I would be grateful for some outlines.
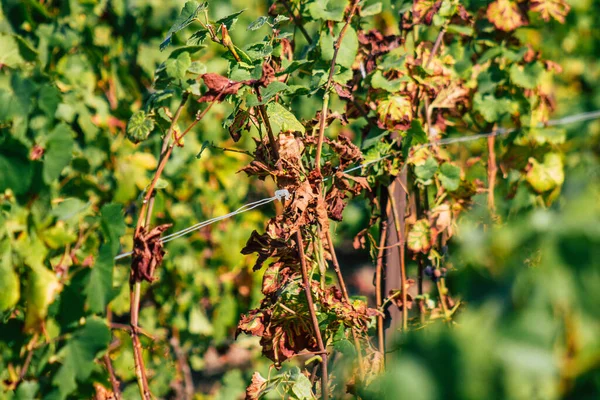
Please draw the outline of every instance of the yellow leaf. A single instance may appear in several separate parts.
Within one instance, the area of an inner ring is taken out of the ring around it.
[[[525,16],[519,8],[516,2],[508,0],[497,0],[490,4],[487,9],[487,19],[491,22],[499,29],[506,31],[511,31],[528,24],[528,22]]]

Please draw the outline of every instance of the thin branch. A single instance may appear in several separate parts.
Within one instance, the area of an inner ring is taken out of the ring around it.
[[[308,307],[316,337],[319,350],[322,354],[321,356],[322,360],[321,364],[322,368],[321,389],[323,400],[329,399],[328,388],[328,374],[327,355],[320,330],[319,325],[314,306],[311,287],[306,262],[304,250],[304,245],[301,232],[299,229],[296,233],[302,272],[303,282],[305,293],[307,300]]]
[[[326,238],[330,253],[332,257],[332,261],[342,292],[344,298],[347,303],[351,304],[346,286],[343,277],[339,263],[337,258],[330,231],[326,229]],[[353,328],[352,332],[354,344],[357,351],[359,366],[359,370],[363,378],[365,375],[363,358],[361,345],[359,340]]]
[[[109,373],[109,377],[111,384],[114,397],[117,400],[121,400],[120,383],[116,377],[115,372],[109,355],[107,351],[103,358],[104,362]]]
[[[322,149],[324,134],[328,111],[329,101],[329,92],[332,85],[338,53],[346,31],[357,9],[359,0],[354,0],[350,11],[347,16],[346,21],[340,32],[338,37],[334,44],[334,50],[330,67],[329,75],[324,90],[325,91],[319,124],[319,132],[315,162],[315,168],[319,176],[321,172],[321,165],[320,167]]]
[[[171,346],[172,346],[175,353],[177,359],[178,367],[183,375],[185,394],[185,400],[189,400],[193,399],[194,395],[194,387],[191,370],[186,357],[185,351],[181,348],[179,336],[179,332],[175,329],[173,329],[173,335],[170,341]]]
[[[310,36],[304,27],[301,15],[295,15],[288,1],[286,0],[282,0],[282,3],[288,12],[297,27],[298,27],[309,44],[312,44],[312,40]]]
[[[38,338],[38,334],[36,333],[31,340],[27,346],[27,355],[19,373],[18,381],[14,385],[15,389],[20,382],[24,379],[26,375],[33,356],[33,353],[36,348],[36,342]]]
[[[260,114],[267,131],[268,137],[273,154],[276,163],[280,160],[277,143],[274,134],[266,109],[265,105],[259,105],[259,114]],[[258,95],[258,89],[256,89]]]
[[[144,400],[151,400],[152,396],[148,384],[146,372],[143,357],[141,344],[138,333],[138,317],[140,300],[141,282],[135,282],[130,292],[130,317],[131,329],[130,334],[132,342],[134,353],[135,372],[141,397]]]
[[[326,230],[325,234],[330,253],[332,257],[332,263],[339,282],[342,293],[345,300],[349,303],[349,297],[347,289],[342,275],[341,270],[336,254],[330,232]]]

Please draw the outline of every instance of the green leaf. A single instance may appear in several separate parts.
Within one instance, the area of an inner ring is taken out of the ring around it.
[[[236,22],[238,18],[238,16],[244,12],[246,10],[242,10],[237,12],[220,19],[215,22],[216,27],[220,27],[221,25],[225,25],[228,31],[229,30],[230,31]]]
[[[187,45],[201,45],[204,41],[209,35],[209,31],[206,29],[202,29],[197,31],[194,34],[188,38],[186,42]]]
[[[262,100],[262,104],[265,104],[266,102],[277,94],[288,90],[289,86],[283,82],[277,81],[273,81],[263,90],[261,90]]]
[[[109,203],[104,205],[101,210],[101,224],[102,230],[105,236],[105,243],[111,243],[111,249],[113,253],[117,253],[119,246],[119,238],[125,234],[126,229],[126,225],[124,221],[122,206],[118,204]]]
[[[174,59],[171,58],[166,61],[166,72],[168,76],[177,82],[177,84],[181,84],[185,80],[185,76],[192,63],[190,55],[188,52],[182,52]]]
[[[207,72],[207,66],[204,64],[198,61],[193,61],[189,67],[188,66],[187,72],[192,74],[199,75],[203,74]]]
[[[5,239],[0,244],[0,276],[3,276],[0,280],[0,312],[6,311],[16,305],[20,297],[20,284],[19,277],[16,273],[13,268],[12,253],[9,240]]]
[[[41,262],[40,265],[32,266],[26,286],[26,292],[25,296],[27,307],[25,321],[25,330],[38,330],[41,326],[42,321],[46,318],[49,305],[54,301],[55,297],[62,287],[55,273],[47,269]]]
[[[16,68],[28,61],[34,61],[37,55],[36,51],[23,39],[19,36],[5,33],[0,33],[0,65],[4,65],[11,68]]]
[[[476,93],[474,97],[474,110],[479,112],[487,122],[497,122],[505,115],[513,111],[513,104],[508,98],[496,98],[493,94],[482,96],[482,93]]]
[[[371,78],[371,86],[375,89],[382,89],[388,92],[393,93],[398,92],[401,88],[403,83],[408,81],[410,78],[403,77],[399,79],[391,80],[386,79],[383,75],[381,71],[377,70]]]
[[[464,26],[452,24],[448,25],[447,30],[449,33],[465,35],[466,36],[473,36],[474,32],[474,28],[470,26]]]
[[[22,381],[19,385],[12,400],[30,400],[38,397],[36,395],[39,389],[39,383],[35,381]]]
[[[439,177],[442,185],[446,190],[451,191],[458,189],[460,182],[460,173],[461,171],[459,167],[448,163],[441,164]]]
[[[554,153],[547,153],[544,157],[544,162],[540,163],[534,158],[529,158],[530,168],[526,175],[526,179],[536,192],[543,193],[553,189],[562,185],[564,181],[564,177],[563,162],[560,154]]]
[[[57,217],[58,220],[66,221],[81,213],[87,209],[91,205],[91,201],[86,203],[81,200],[77,198],[68,198],[58,203],[59,204],[51,210],[51,214]]]
[[[264,24],[268,22],[268,17],[264,16],[260,16],[248,26],[247,30],[252,31],[254,31],[260,29]]]
[[[315,398],[312,392],[312,385],[309,379],[305,375],[301,373],[297,375],[297,378],[292,387],[292,391],[296,397],[300,400],[310,400]]]
[[[218,342],[228,337],[228,329],[235,325],[239,315],[238,312],[238,305],[234,297],[230,293],[226,293],[217,305],[213,314],[212,319],[214,330],[214,339]]]
[[[176,33],[185,28],[192,23],[197,16],[200,12],[207,8],[208,3],[204,2],[200,4],[196,1],[188,1],[184,6],[179,16],[174,23],[167,33],[166,37],[163,41],[160,46],[161,52],[171,44],[172,36]]]
[[[38,106],[49,118],[53,119],[55,115],[62,98],[61,93],[55,86],[51,85],[47,85],[42,87],[39,93],[38,100]]]
[[[299,122],[293,114],[286,109],[279,103],[272,102],[267,105],[267,112],[272,127],[275,133],[278,133],[282,131],[297,131],[305,134],[305,129],[303,125]]]
[[[419,120],[413,119],[411,122],[411,127],[406,131],[406,135],[403,141],[402,151],[404,159],[408,159],[408,156],[412,147],[420,144],[424,144],[428,142],[428,138],[426,133],[423,128],[421,123]]]
[[[438,166],[437,162],[434,157],[429,157],[426,162],[422,164],[415,167],[415,173],[418,178],[424,181],[430,180],[434,175],[437,170]]]
[[[353,64],[357,54],[359,44],[358,41],[358,37],[355,30],[350,26],[348,26],[339,49],[336,60],[336,64],[346,68],[351,68]],[[330,61],[333,59],[334,51],[334,37],[332,37],[328,30],[324,30],[321,35],[320,40],[321,56],[324,61]],[[335,35],[337,39],[341,30],[341,24],[338,24],[334,30]]]
[[[54,376],[53,381],[53,385],[58,387],[62,399],[65,398],[77,389],[77,382],[83,382],[87,380],[91,374],[93,369],[96,356],[102,351],[106,349],[110,341],[111,336],[110,331],[106,323],[102,320],[93,317],[87,319],[85,325],[73,334],[69,341],[65,341],[66,345],[60,350],[59,356],[62,360],[62,365]]]
[[[524,88],[529,89],[533,89],[537,87],[539,83],[542,72],[543,73],[544,69],[540,63],[536,62],[521,66],[514,63],[510,68],[510,77],[513,83]]]
[[[0,194],[7,189],[11,189],[16,195],[20,195],[26,193],[31,184],[33,173],[32,163],[19,151],[16,150],[21,148],[21,145],[12,146],[4,142],[0,147],[0,178]]]
[[[431,234],[429,221],[425,219],[421,219],[414,224],[409,232],[407,238],[407,242],[408,248],[414,252],[419,252],[426,253],[431,246]]]
[[[210,336],[214,333],[214,329],[212,325],[206,315],[200,307],[198,304],[191,306],[188,327],[188,331],[193,334],[197,334],[206,336]]]
[[[338,22],[343,21],[344,16],[344,12],[348,4],[348,0],[316,0],[308,5],[308,9],[310,16],[314,19],[318,19],[334,21]]]
[[[43,175],[44,181],[48,184],[50,184],[60,176],[63,170],[71,161],[74,144],[73,132],[69,126],[63,123],[61,123],[49,134],[44,155]]]
[[[106,306],[114,297],[117,294],[113,288],[113,280],[114,258],[116,254],[112,252],[110,244],[106,243],[100,247],[99,253],[90,275],[90,279],[85,291],[87,299],[87,303],[91,312],[98,314],[103,314],[106,310]]]
[[[366,17],[376,15],[381,13],[382,11],[382,4],[381,2],[377,2],[363,8],[360,10],[360,14],[362,17]]]
[[[290,18],[284,15],[278,15],[274,18],[273,23],[273,25],[277,25],[283,22],[291,20],[290,19]]]
[[[107,305],[116,295],[116,291],[113,287],[114,259],[120,247],[119,238],[125,233],[126,227],[123,216],[122,207],[118,204],[105,204],[101,210],[101,227],[105,237],[104,242],[100,248],[98,257],[94,266],[91,271],[90,279],[85,291],[87,298],[87,302],[91,311],[95,313],[104,313]]]
[[[154,123],[153,119],[146,115],[146,114],[143,110],[139,110],[133,114],[128,122],[127,127],[127,135],[128,139],[134,143],[138,143],[147,139],[149,135],[154,128]]]

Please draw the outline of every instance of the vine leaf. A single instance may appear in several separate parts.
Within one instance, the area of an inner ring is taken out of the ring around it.
[[[448,163],[443,163],[440,169],[439,177],[442,185],[446,190],[450,191],[454,191],[458,189],[460,184],[460,173],[461,171],[459,167]]]
[[[535,89],[538,85],[541,75],[545,71],[541,64],[536,62],[524,66],[520,66],[514,63],[510,68],[509,72],[511,80],[517,85],[522,87],[526,89]]]
[[[189,69],[192,65],[192,61],[189,52],[182,52],[175,58],[169,58],[166,62],[166,72],[169,77],[175,80],[175,82],[181,85],[184,82],[185,76]]]
[[[127,126],[126,130],[127,134],[127,138],[132,142],[136,144],[143,141],[147,139],[154,128],[154,123],[153,119],[148,116],[143,110],[139,110],[132,115],[129,120]]]
[[[143,226],[139,231],[134,238],[134,247],[132,257],[130,280],[131,285],[137,282],[145,281],[152,282],[156,279],[153,275],[154,268],[160,266],[165,252],[163,248],[163,244],[160,237],[172,224],[164,224],[155,227],[148,231]]]
[[[318,0],[320,1],[315,1],[308,5],[308,11],[313,19],[320,19],[330,21],[334,21],[339,22],[343,21],[344,15],[345,10],[348,5],[348,0]]]
[[[121,205],[116,204],[106,204],[101,211],[101,224],[103,232],[105,236],[105,242],[101,245],[96,263],[91,271],[90,279],[85,291],[88,305],[91,311],[95,313],[103,313],[108,303],[113,299],[116,294],[113,283],[114,258],[118,251],[120,245],[119,240],[120,236],[124,235],[126,227],[123,218]]]
[[[247,30],[252,31],[254,31],[260,29],[264,24],[268,22],[268,17],[264,16],[260,16],[254,21],[250,24],[248,25]]]
[[[544,163],[539,163],[535,158],[530,158],[529,161],[530,165],[526,175],[526,179],[536,192],[541,193],[546,192],[562,185],[564,181],[563,161],[558,153],[549,153],[544,156]]]
[[[429,221],[425,219],[421,219],[416,222],[412,227],[407,237],[407,243],[409,249],[416,253],[419,252],[426,253],[430,249],[431,245],[431,234],[430,225]]]
[[[0,280],[0,312],[10,309],[17,303],[20,297],[20,286],[19,277],[16,273],[13,268],[12,254],[9,239],[5,239],[0,242],[0,276],[3,276]]]
[[[351,68],[357,55],[359,43],[356,31],[349,25],[342,40],[336,59],[336,64],[346,68]],[[335,38],[327,31],[324,30],[320,38],[321,56],[323,60],[329,62],[333,59],[334,53],[334,44],[337,37],[338,37],[341,30],[341,23],[334,30]]]
[[[546,22],[553,18],[561,23],[565,23],[565,18],[568,13],[570,9],[570,5],[563,0],[535,0],[531,2],[530,11],[540,13],[540,15]]]
[[[273,102],[267,105],[267,112],[272,126],[275,132],[297,131],[298,132],[305,133],[305,127],[298,121],[294,115],[280,104]]]
[[[37,330],[42,322],[47,317],[48,308],[62,288],[62,287],[55,273],[46,268],[43,264],[32,265],[32,270],[27,282],[25,298],[27,303],[27,310],[25,320],[25,331],[30,331]]]
[[[179,16],[169,30],[164,40],[160,45],[160,50],[162,51],[166,49],[171,43],[173,35],[178,32],[185,28],[192,23],[197,16],[200,12],[207,8],[208,4],[206,1],[200,4],[196,1],[188,1],[184,6]]]
[[[94,361],[98,353],[107,348],[110,341],[111,334],[109,329],[105,322],[99,319],[93,317],[88,318],[84,326],[74,333],[74,334],[67,343],[60,351],[58,355],[63,361],[62,365],[54,377],[53,384],[58,387],[60,394],[60,398],[65,398],[77,389],[77,385],[76,381],[83,382],[89,377],[94,369]]]
[[[442,5],[443,1],[435,0],[416,0],[413,5],[413,13],[416,23],[424,22],[427,25],[431,25],[434,15],[438,12]]]
[[[518,4],[516,2],[508,0],[497,0],[489,5],[487,11],[487,18],[499,29],[505,31],[512,31],[520,27],[528,24],[527,18],[519,8]]]
[[[434,157],[430,156],[424,163],[416,166],[415,169],[415,173],[418,178],[424,181],[430,180],[434,175],[438,168],[438,164]]]
[[[257,400],[263,395],[263,391],[266,387],[267,380],[262,377],[260,373],[256,371],[252,376],[251,383],[246,389],[246,395],[245,400]]]
[[[206,73],[201,76],[205,84],[209,89],[203,96],[198,99],[198,102],[203,102],[222,101],[225,95],[236,94],[243,84],[243,82],[237,82],[215,73]]]
[[[70,162],[72,158],[72,153],[74,145],[73,132],[69,126],[65,124],[59,124],[49,135],[44,154],[43,178],[45,183],[49,184],[59,177],[63,170]]]

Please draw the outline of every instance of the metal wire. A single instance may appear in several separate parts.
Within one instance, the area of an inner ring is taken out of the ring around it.
[[[289,199],[291,195],[286,189],[276,191],[274,196],[246,204],[234,211],[224,215],[203,221],[163,237],[161,241],[166,243],[186,235],[192,232],[215,223],[268,204],[276,200]],[[520,130],[516,128],[507,129],[505,128],[500,128],[493,131],[467,136],[441,139],[435,142],[417,145],[415,149],[446,145],[473,141],[493,136],[503,136]],[[551,120],[544,124],[540,123],[537,127],[542,128],[553,126],[558,126],[598,119],[600,118],[600,110],[595,111],[586,112]],[[387,154],[377,159],[369,161],[343,171],[347,174],[367,167],[371,165],[391,157],[396,154]],[[113,260],[119,260],[129,256],[134,253],[130,251],[116,256]]]

